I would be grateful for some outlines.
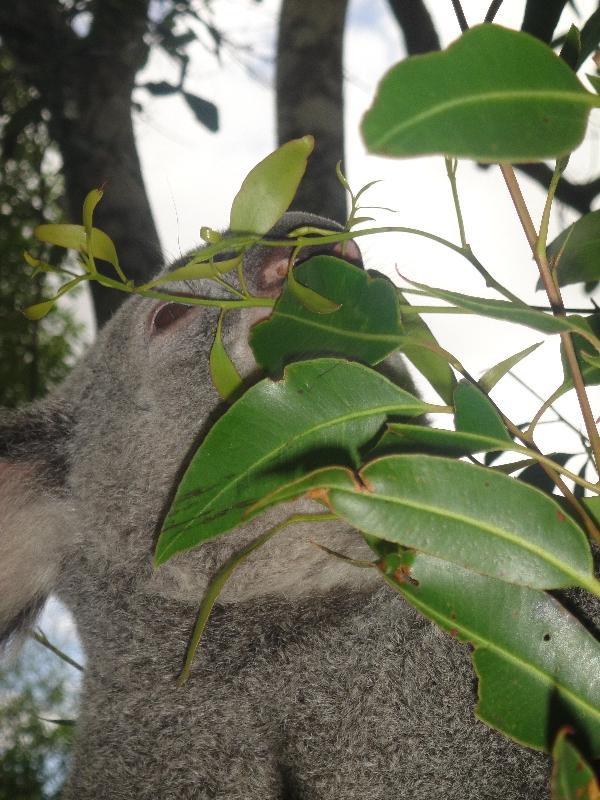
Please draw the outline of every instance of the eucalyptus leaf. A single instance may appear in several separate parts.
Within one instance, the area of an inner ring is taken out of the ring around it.
[[[317,314],[302,304],[287,283],[269,318],[252,327],[250,342],[257,362],[271,373],[278,373],[284,364],[290,361],[322,354],[344,356],[372,365],[378,363],[399,346],[402,334],[395,289],[388,280],[373,276],[358,267],[331,256],[318,255],[294,268],[297,278],[303,285],[328,298],[339,306],[339,310],[327,315]]]
[[[425,345],[439,346],[437,341],[430,329],[418,314],[403,314],[403,306],[409,307],[410,304],[398,289],[397,294],[400,305],[400,312],[406,339],[402,346],[402,352],[413,365],[429,382],[435,390],[446,403],[451,404],[456,381],[454,374],[447,361],[441,354],[430,349],[426,346],[420,346],[406,343],[410,340],[421,342]]]
[[[405,293],[436,297],[444,300],[468,311],[479,315],[523,325],[547,334],[554,334],[564,332],[578,332],[596,348],[600,350],[600,340],[592,334],[589,327],[579,315],[557,316],[509,301],[481,298],[441,289],[411,281],[417,289],[403,289]]]
[[[306,169],[307,161],[314,147],[314,140],[312,136],[305,136],[286,143],[269,155],[249,172],[232,204],[230,219],[230,229],[235,232],[252,233],[262,235],[269,231],[287,209],[292,201]]]
[[[356,363],[324,358],[293,364],[287,367],[280,381],[265,379],[249,389],[213,426],[192,459],[179,485],[172,505],[163,524],[155,555],[157,565],[167,560],[176,552],[187,549],[233,528],[243,519],[245,511],[259,499],[284,483],[295,480],[315,468],[329,465],[332,459],[356,467],[360,458],[360,449],[373,439],[389,415],[416,416],[429,410],[427,404],[398,387],[375,371]]]
[[[84,199],[82,215],[84,227],[91,237],[93,217],[93,213],[97,205],[103,197],[104,192],[100,189],[94,189],[89,192]]]
[[[596,93],[600,93],[600,76],[591,74],[589,74],[586,76],[590,82]]]
[[[519,475],[519,480],[532,486],[548,494],[552,494],[556,486],[555,481],[549,476],[540,463],[536,463],[525,468]],[[574,454],[556,452],[549,454],[549,458],[564,467]]]
[[[66,224],[44,224],[37,226],[34,230],[34,236],[41,241],[78,251],[89,255],[86,233],[84,225]],[[91,248],[94,257],[111,263],[118,272],[120,267],[114,243],[105,232],[92,226],[90,237]]]
[[[597,8],[591,15],[581,29],[581,50],[577,65],[578,69],[590,55],[599,47],[600,41],[600,8]]]
[[[480,386],[484,391],[489,392],[499,381],[505,375],[517,364],[538,348],[542,342],[538,342],[503,360],[485,372],[478,382]]]
[[[582,499],[584,505],[589,514],[593,517],[599,528],[600,526],[600,498],[599,494],[594,496],[587,496]]]
[[[574,71],[577,67],[581,51],[581,38],[579,29],[575,25],[571,25],[562,45],[560,53],[560,56]]]
[[[22,313],[29,319],[33,321],[38,321],[47,315],[53,308],[56,301],[54,298],[31,305],[23,309]]]
[[[454,636],[472,642],[475,647],[473,659],[479,682],[478,716],[488,724],[523,744],[539,749],[549,750],[555,734],[565,722],[574,725],[586,738],[593,753],[600,756],[600,644],[583,625],[552,597],[534,589],[513,585],[468,571],[455,564],[418,553],[410,569],[410,580],[399,581],[388,575],[388,582],[418,609]]]
[[[220,261],[200,261],[194,258],[186,264],[170,272],[159,275],[157,278],[144,285],[144,288],[147,289],[177,280],[183,281],[188,280],[211,279],[216,277],[224,272],[237,268],[242,262],[242,256],[241,254],[233,258]]]
[[[271,493],[266,492],[248,512],[247,518],[274,504],[304,494],[325,503],[330,510],[363,533],[456,563],[468,569],[506,581],[538,588],[561,588],[578,585],[587,587],[600,596],[600,584],[593,579],[593,564],[586,536],[554,500],[534,488],[487,468],[451,459],[419,454],[394,454],[375,459],[354,475],[344,467],[321,470],[286,481],[282,479]]]
[[[217,324],[214,341],[210,352],[209,365],[212,380],[213,384],[223,399],[230,401],[236,395],[240,392],[242,385],[242,380],[236,368],[224,347],[222,341],[222,322],[225,311],[221,311]]]
[[[312,312],[318,315],[327,315],[339,310],[340,304],[334,302],[330,299],[320,294],[309,287],[299,283],[294,274],[294,269],[288,270],[287,281],[287,285],[289,289],[300,303],[307,311]]]
[[[584,215],[573,224],[560,233],[548,246],[547,251],[549,257],[556,258],[560,253],[560,258],[556,272],[556,278],[560,286],[591,281],[600,280],[600,209]],[[537,289],[542,288],[541,282],[537,282]]]
[[[485,452],[502,451],[512,451],[525,453],[526,449],[516,444],[504,435],[496,437],[491,433],[455,431],[405,423],[390,423],[387,429],[389,436],[385,437],[387,444],[403,451],[413,450],[456,457]]]
[[[586,91],[573,72],[549,47],[527,34],[488,24],[472,28],[444,51],[409,57],[391,69],[380,83],[375,100],[363,119],[362,130],[368,149],[372,152],[395,156],[410,156],[440,153],[454,157],[464,157],[490,162],[500,161],[517,162],[542,160],[571,152],[583,139],[590,109],[597,104],[597,97]]]
[[[552,800],[600,800],[600,786],[590,766],[567,736],[575,731],[567,725],[559,732],[552,750],[553,765],[552,778]]]
[[[501,441],[505,441],[511,446],[513,442],[501,418],[491,402],[481,390],[470,382],[464,380],[459,382],[454,391],[455,421],[457,431],[486,435]]]
[[[452,561],[472,570],[508,581],[538,588],[558,588],[577,585],[594,586],[591,555],[585,535],[552,498],[527,485],[484,467],[436,456],[406,454],[386,456],[371,462],[358,473],[364,488],[361,492],[333,489],[327,492],[329,508],[351,525],[366,533]]]
[[[590,352],[591,348],[589,342],[578,334],[573,334],[572,343],[583,379],[586,386],[600,385],[600,355]],[[573,380],[570,366],[563,347],[561,343],[561,358],[564,376],[564,381],[562,387],[563,392],[573,388]],[[587,326],[588,330],[596,336],[600,336],[600,311],[585,317],[579,317],[582,324]]]

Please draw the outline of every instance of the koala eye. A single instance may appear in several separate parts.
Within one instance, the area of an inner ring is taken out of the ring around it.
[[[150,322],[151,334],[153,335],[162,333],[183,317],[196,306],[174,302],[163,301],[156,306],[151,315]]]

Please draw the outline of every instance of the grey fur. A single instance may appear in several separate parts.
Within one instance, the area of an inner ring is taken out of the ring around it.
[[[193,310],[170,329],[151,339],[147,323],[154,301],[135,296],[121,308],[65,383],[46,402],[0,419],[0,629],[7,634],[30,618],[44,596],[53,590],[74,613],[87,657],[73,768],[63,800],[209,800],[380,800],[384,798],[520,800],[547,797],[547,757],[513,744],[474,719],[475,689],[468,648],[445,635],[379,582],[372,570],[358,570],[330,558],[308,543],[309,536],[356,556],[365,553],[359,536],[341,526],[308,525],[282,533],[239,570],[214,613],[188,683],[181,689],[174,688],[199,601],[211,575],[231,552],[290,511],[282,508],[227,537],[172,559],[156,572],[150,567],[158,523],[192,443],[208,428],[220,403],[208,373],[208,357],[217,311]],[[253,374],[245,337],[256,313],[228,313],[223,336],[245,374]],[[249,255],[245,266],[253,286],[273,253],[262,248]],[[307,218],[288,214],[277,235]],[[174,290],[189,291],[189,285],[172,285]]]

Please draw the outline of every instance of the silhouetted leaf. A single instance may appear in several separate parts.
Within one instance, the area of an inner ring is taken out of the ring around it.
[[[212,132],[216,132],[219,128],[219,120],[218,109],[215,104],[200,97],[182,90],[183,97],[199,122]]]

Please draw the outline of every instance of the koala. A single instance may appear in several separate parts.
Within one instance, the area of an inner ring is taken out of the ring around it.
[[[529,800],[548,797],[548,756],[516,745],[474,718],[476,688],[468,648],[440,631],[382,582],[375,570],[361,570],[314,547],[311,539],[358,558],[370,557],[362,538],[342,523],[307,522],[281,533],[249,558],[228,583],[212,615],[187,683],[175,686],[200,600],[214,573],[232,553],[291,512],[288,504],[196,549],[177,555],[157,570],[151,564],[160,523],[185,462],[224,406],[211,381],[208,360],[219,310],[133,296],[121,307],[65,382],[42,402],[0,415],[0,625],[3,640],[12,641],[33,623],[49,593],[55,593],[74,615],[87,659],[71,769],[63,800],[360,800],[447,798],[451,800]],[[284,282],[289,249],[256,246],[245,255],[244,271],[253,293],[276,296]],[[241,373],[251,382],[257,375],[247,336],[262,311],[243,309],[225,314],[222,339]],[[269,235],[278,238],[302,224],[336,225],[307,214],[287,213]],[[220,288],[208,280],[168,284],[169,291],[219,297]],[[358,247],[350,246],[345,257],[358,258]],[[303,510],[320,508],[308,501],[299,501]]]

